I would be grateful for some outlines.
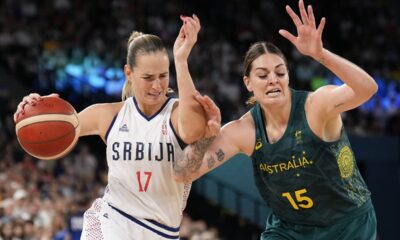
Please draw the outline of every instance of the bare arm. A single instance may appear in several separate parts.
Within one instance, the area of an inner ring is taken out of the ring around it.
[[[255,143],[255,137],[254,124],[249,113],[247,114],[239,120],[233,121],[224,126],[220,133],[220,127],[221,117],[219,109],[210,98],[197,95],[196,99],[204,109],[207,120],[207,127],[205,133],[205,137],[186,147],[184,151],[184,155],[181,159],[177,159],[174,163],[174,173],[176,181],[190,183],[206,173],[219,166],[233,156],[240,152],[243,152],[249,155],[251,154]],[[250,139],[247,141],[243,141],[243,139]]]
[[[113,103],[95,104],[88,107],[78,113],[79,123],[80,121],[81,129],[80,136],[95,135],[99,135],[105,142],[105,135],[113,119],[116,115],[122,106],[123,102],[119,102],[117,103]]]
[[[105,135],[110,125],[113,118],[118,112],[122,106],[123,102],[114,103],[96,104],[90,106],[78,113],[78,116],[80,128],[80,136],[95,135],[99,135],[105,141]],[[29,104],[34,105],[36,102],[41,100],[43,96],[36,93],[31,93],[23,98],[14,114],[14,121],[16,121],[18,114],[23,113],[25,105]],[[59,97],[59,95],[54,93],[46,96],[50,97]]]
[[[206,123],[203,110],[199,103],[195,99],[196,90],[189,71],[187,60],[190,52],[197,40],[197,35],[200,30],[200,20],[193,14],[193,18],[189,17],[181,17],[184,22],[174,46],[174,56],[178,87],[179,91],[179,105],[177,110],[178,112],[176,124],[177,124],[177,133],[185,143],[191,143],[203,137]]]
[[[339,77],[344,83],[342,86],[328,86],[320,88],[313,93],[311,97],[315,99],[315,103],[321,111],[322,115],[326,115],[327,119],[337,116],[341,113],[356,108],[365,102],[377,92],[378,86],[372,77],[367,73],[356,65],[345,59],[324,49],[319,61],[326,67]]]
[[[201,139],[185,148],[183,159],[177,159],[174,163],[174,172],[176,181],[181,182],[190,183],[219,166],[241,151],[236,144],[233,137],[238,130],[237,127],[238,123],[232,122],[223,127],[220,134],[216,137],[210,137]]]
[[[279,33],[295,45],[298,50],[303,54],[311,57],[318,61],[335,74],[345,83],[340,86],[329,86],[323,87],[314,92],[310,97],[311,98],[316,110],[323,119],[326,120],[339,116],[340,113],[354,108],[360,105],[369,99],[377,90],[377,85],[372,77],[359,67],[347,60],[323,48],[322,40],[322,34],[326,20],[323,17],[318,27],[316,25],[312,7],[309,5],[307,11],[302,0],[299,0],[300,17],[288,6],[285,8],[292,19],[297,29],[298,36],[294,36],[286,30],[280,30]]]

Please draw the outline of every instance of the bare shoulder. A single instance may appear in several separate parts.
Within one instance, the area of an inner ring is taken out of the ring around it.
[[[334,85],[326,85],[319,88],[313,92],[311,92],[308,96],[307,100],[307,104],[316,105],[318,105],[318,102],[322,100],[323,100],[324,96],[328,93],[338,87]]]
[[[333,91],[339,86],[331,85],[327,85],[319,88],[313,92],[311,92],[308,96],[305,104],[306,112],[308,117],[313,116],[313,117],[322,118],[319,120],[326,118],[327,114],[326,114],[329,109],[326,106],[326,102],[329,101],[328,94]]]
[[[125,102],[115,102],[113,103],[103,103],[95,104],[90,107],[92,107],[96,110],[94,111],[98,111],[99,114],[110,115],[114,116],[119,112],[122,107],[124,103]]]
[[[232,121],[226,124],[221,130],[224,137],[228,138],[238,147],[240,151],[248,155],[251,155],[253,151],[255,143],[255,127],[253,119],[250,112],[246,112],[240,119]]]

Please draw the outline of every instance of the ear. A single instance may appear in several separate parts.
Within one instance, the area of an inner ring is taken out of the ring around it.
[[[133,70],[126,64],[124,66],[124,71],[126,78],[126,80],[130,80],[129,79],[132,75],[133,74]]]
[[[250,82],[250,78],[248,76],[244,76],[243,79],[243,81],[246,87],[249,92],[253,92],[253,88]]]

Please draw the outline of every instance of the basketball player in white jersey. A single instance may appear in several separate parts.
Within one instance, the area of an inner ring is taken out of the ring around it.
[[[167,97],[169,78],[169,61],[167,52],[160,38],[156,36],[133,32],[128,41],[127,63],[124,68],[126,80],[122,94],[122,102],[91,105],[78,114],[81,127],[81,136],[90,135],[98,135],[107,143],[108,183],[103,198],[95,200],[90,209],[85,212],[83,233],[80,239],[120,239],[127,240],[178,239],[182,213],[190,190],[190,184],[178,183],[173,179],[173,162],[181,156],[185,144],[190,144],[204,136],[206,124],[203,108],[196,100],[196,91],[187,66],[187,60],[190,52],[197,39],[197,35],[200,29],[200,20],[194,15],[190,17],[182,17],[183,25],[174,45],[174,55],[179,93],[179,100]],[[19,105],[15,116],[23,113],[24,104],[33,104],[42,97],[37,94],[30,94]]]

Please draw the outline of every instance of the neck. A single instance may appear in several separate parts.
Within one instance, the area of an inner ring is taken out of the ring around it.
[[[291,97],[291,93],[290,93],[287,98],[289,98],[285,102],[279,105],[269,106],[260,106],[262,107],[264,116],[266,121],[266,125],[269,127],[275,128],[279,128],[286,127],[289,121],[292,104]]]
[[[140,101],[137,99],[136,98],[138,108],[139,108],[142,113],[148,117],[150,117],[154,115],[154,114],[158,112],[163,105],[167,99],[167,97],[166,97],[162,99],[164,100],[154,104],[146,104],[142,101]]]

